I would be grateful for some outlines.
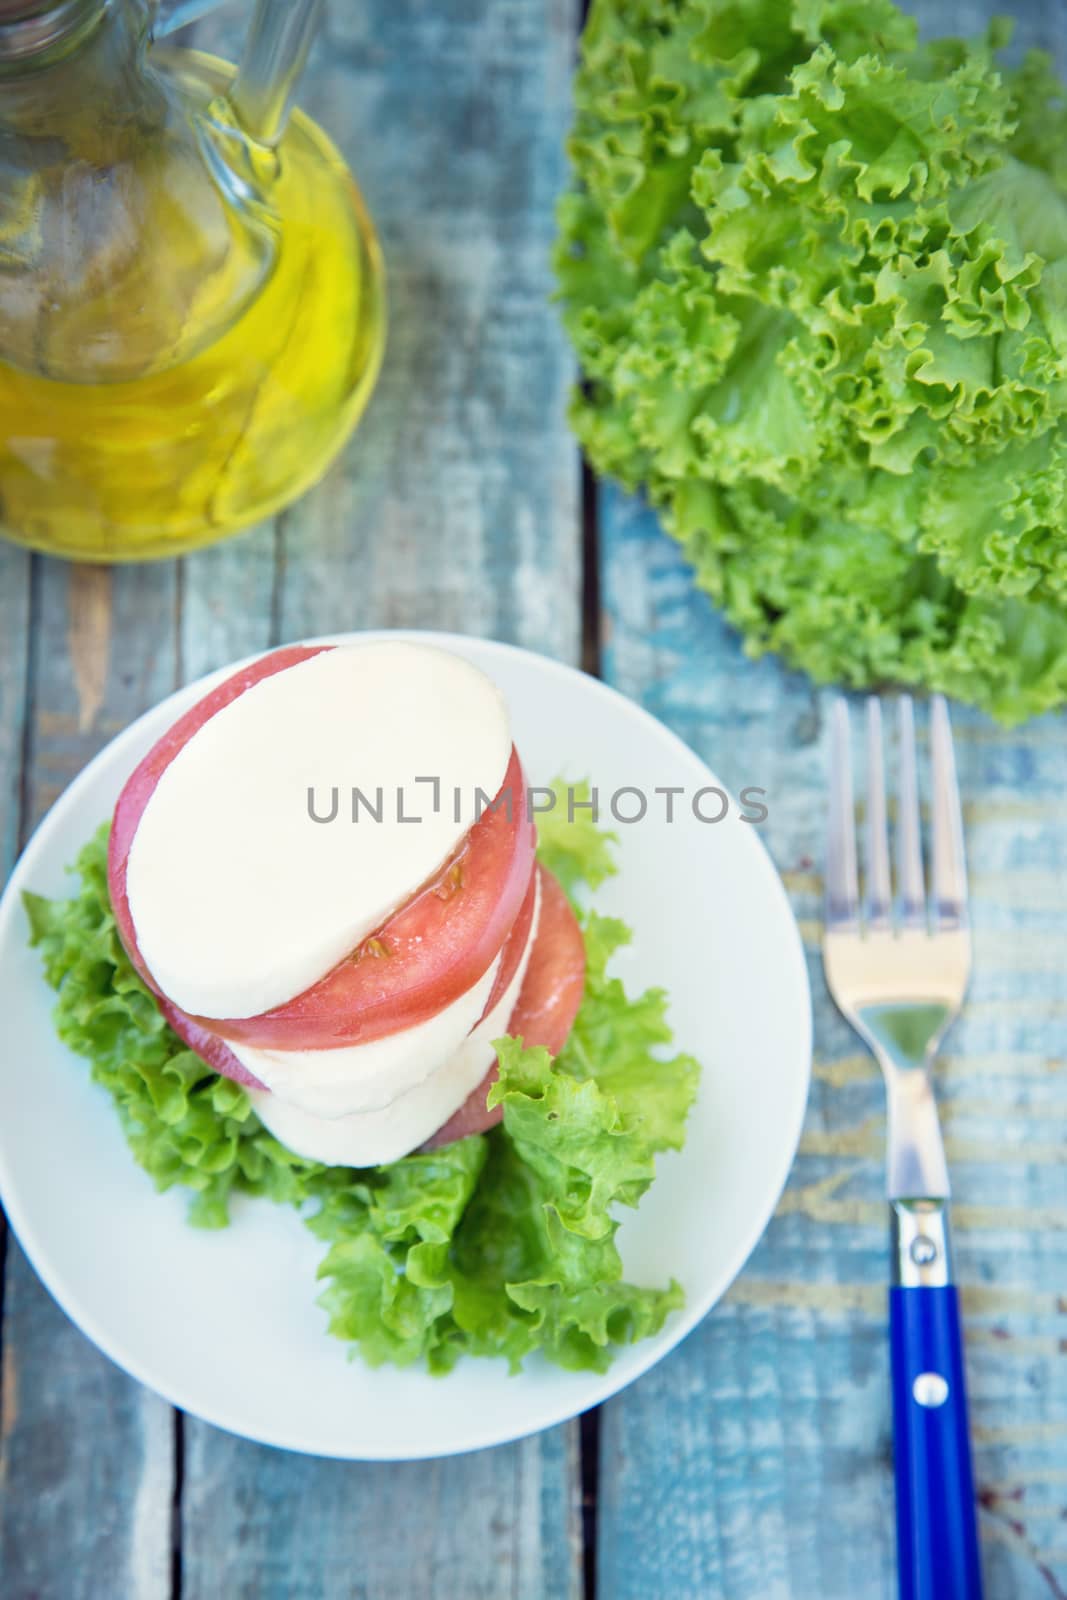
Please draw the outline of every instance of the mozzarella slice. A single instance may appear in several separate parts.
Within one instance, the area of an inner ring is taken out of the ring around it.
[[[220,1018],[253,1016],[289,1001],[329,972],[443,864],[477,819],[478,809],[501,788],[512,743],[505,703],[490,679],[460,658],[433,647],[389,641],[331,649],[260,681],[208,720],[170,763],[149,800],[130,848],[127,872],[129,906],[141,954],[162,991],[187,1013]],[[364,806],[352,821],[353,788],[375,805],[381,789],[381,821],[375,821]],[[310,816],[309,790],[318,816],[330,816],[335,789],[338,815],[328,823]]]
[[[492,1041],[504,1035],[523,983],[537,931],[540,909],[540,883],[529,937],[516,973],[499,1001],[446,1062],[424,1080],[379,1109],[342,1116],[319,1117],[269,1091],[248,1091],[254,1110],[269,1132],[292,1152],[326,1164],[363,1167],[392,1162],[416,1149],[450,1118],[482,1080],[495,1059]]]

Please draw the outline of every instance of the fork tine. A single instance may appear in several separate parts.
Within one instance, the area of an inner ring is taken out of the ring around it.
[[[887,927],[890,921],[892,896],[887,827],[881,706],[877,698],[872,696],[867,702],[866,890],[866,913],[869,926]]]
[[[966,921],[967,903],[967,886],[961,808],[949,714],[944,697],[936,694],[931,703],[932,798],[932,890],[937,924],[942,927],[959,927]]]
[[[915,747],[913,706],[911,696],[901,696],[899,708],[897,855],[897,885],[901,924],[906,927],[924,927],[926,923],[925,894],[922,859]]]
[[[825,883],[825,917],[827,926],[838,928],[847,923],[858,923],[858,881],[855,824],[851,767],[849,715],[847,704],[842,697],[836,697],[831,712],[831,764]]]

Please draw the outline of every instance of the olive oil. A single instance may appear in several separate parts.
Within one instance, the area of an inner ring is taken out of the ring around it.
[[[167,556],[213,541],[267,515],[302,492],[323,472],[363,410],[378,372],[384,337],[383,271],[373,229],[347,167],[319,127],[296,111],[276,149],[249,146],[224,109],[233,69],[202,54],[174,51],[163,61],[163,125],[183,119],[182,139],[160,137],[154,125],[123,155],[108,147],[73,173],[93,197],[81,253],[50,300],[46,274],[24,277],[39,296],[21,327],[5,299],[0,317],[0,533],[33,548],[92,562]],[[21,222],[11,207],[0,228],[0,266]],[[30,207],[51,181],[44,163],[27,186]]]

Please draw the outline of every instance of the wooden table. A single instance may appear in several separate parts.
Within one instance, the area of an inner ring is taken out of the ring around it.
[[[272,1452],[183,1417],[111,1366],[58,1312],[10,1238],[4,1272],[0,1594],[16,1600],[592,1600],[887,1600],[893,1592],[892,1495],[884,1317],[883,1103],[877,1074],[828,1003],[816,955],[826,697],[770,661],[752,665],[691,583],[677,553],[640,506],[585,481],[563,414],[573,368],[550,305],[549,251],[578,22],[576,0],[334,0],[302,97],[346,149],[379,223],[389,264],[392,320],[387,366],[368,418],[328,481],[268,527],[188,560],[110,572],[74,568],[0,547],[0,851],[5,869],[36,821],[99,745],[175,686],[244,653],[326,630],[409,624],[499,636],[598,671],[677,729],[734,787],[757,782],[770,792],[765,839],[786,879],[810,952],[818,1050],[810,1108],[795,1172],[767,1236],[727,1298],[673,1356],[596,1415],[510,1447],[437,1464],[345,1465]],[[956,722],[976,902],[976,974],[966,1015],[951,1037],[938,1083],[954,1179],[989,1600],[1048,1600],[1067,1595],[1067,1230],[1065,1026],[1067,1019],[1067,720],[1045,719],[1011,735],[963,712]],[[1063,35],[1063,0],[1028,11],[1030,37]],[[201,26],[201,39],[236,49],[241,9]]]

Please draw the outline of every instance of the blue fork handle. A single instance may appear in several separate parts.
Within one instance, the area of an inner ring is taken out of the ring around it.
[[[889,1291],[897,1530],[900,1600],[981,1600],[982,1590],[976,1510],[957,1288],[949,1286],[893,1287]]]

